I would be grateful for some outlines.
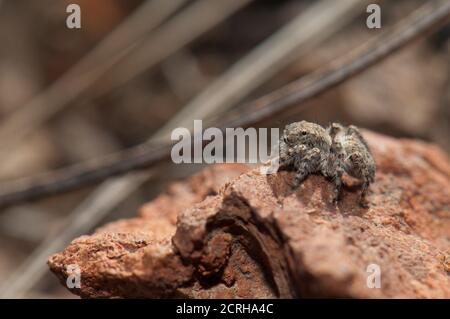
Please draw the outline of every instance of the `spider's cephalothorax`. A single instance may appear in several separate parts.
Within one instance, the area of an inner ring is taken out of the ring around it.
[[[331,154],[332,148],[332,139],[325,129],[320,125],[304,121],[289,124],[285,128],[280,143],[280,168],[294,168],[296,172],[295,180],[293,186],[295,187],[309,175],[315,173],[319,173],[335,181],[336,187],[336,194],[335,198],[337,201],[338,193],[340,187],[341,179],[340,168],[336,157]]]
[[[357,127],[353,126],[344,127],[334,122],[327,130],[333,141],[333,145],[339,145],[341,152],[342,163],[341,165],[346,173],[362,181],[362,188],[360,202],[362,205],[366,205],[365,199],[369,185],[374,181],[376,169],[376,165],[367,143],[360,132]]]
[[[304,180],[308,175],[315,173],[320,173],[334,182],[335,188],[334,202],[338,200],[342,183],[342,176],[344,172],[363,181],[363,183],[360,203],[364,205],[365,197],[369,184],[374,181],[375,169],[375,164],[367,144],[357,128],[355,126],[343,127],[342,125],[334,123],[325,129],[320,125],[304,121],[289,124],[285,128],[280,143],[280,168],[293,168],[296,172],[295,183],[294,187]]]

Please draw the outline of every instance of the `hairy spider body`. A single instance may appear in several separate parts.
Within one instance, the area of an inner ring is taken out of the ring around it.
[[[374,181],[376,169],[376,165],[367,143],[358,129],[358,128],[352,125],[346,128],[339,124],[333,123],[327,130],[333,140],[333,144],[340,144],[342,153],[342,165],[345,172],[351,176],[356,178],[362,181],[362,188],[360,200],[361,204],[365,205],[365,199],[369,185]]]
[[[333,181],[335,187],[335,191],[333,199],[334,203],[338,201],[342,184],[342,176],[344,172],[360,180],[363,182],[360,202],[365,207],[365,198],[369,185],[374,181],[375,171],[375,163],[371,154],[368,146],[358,129],[354,126],[345,127],[335,122],[326,129],[319,125],[304,121],[289,124],[285,127],[280,142],[280,168],[295,168],[296,174],[293,187],[297,187],[309,174],[320,173],[324,176]]]
[[[297,187],[309,174],[320,173],[328,178],[333,179],[336,185],[336,189],[335,200],[337,200],[341,181],[341,177],[338,156],[331,155],[332,145],[332,141],[331,137],[323,127],[317,124],[303,121],[289,124],[285,127],[280,142],[280,168],[295,168],[296,174],[293,187]]]

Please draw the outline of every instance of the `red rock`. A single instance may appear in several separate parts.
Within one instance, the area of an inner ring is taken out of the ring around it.
[[[220,165],[209,168],[183,182],[173,184],[168,191],[143,207],[138,217],[109,224],[91,235],[77,238],[63,252],[51,256],[48,263],[52,271],[65,283],[67,264],[78,264],[81,270],[81,288],[71,291],[85,298],[112,297],[186,297],[199,298],[340,297],[373,298],[383,297],[450,298],[450,161],[437,147],[418,141],[391,138],[364,131],[377,162],[377,175],[368,195],[369,209],[358,206],[359,188],[355,180],[347,179],[342,199],[336,207],[331,204],[332,186],[323,176],[311,176],[294,192],[288,185],[294,174],[290,172],[280,172],[275,175],[261,175],[258,169],[250,170],[240,165]],[[379,265],[381,272],[381,288],[368,288],[367,283],[369,264]]]

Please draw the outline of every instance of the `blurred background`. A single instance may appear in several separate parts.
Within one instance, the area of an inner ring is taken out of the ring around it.
[[[192,119],[211,118],[226,113],[342,57],[400,21],[426,1],[410,0],[393,1],[221,0],[0,0],[0,178],[2,182],[59,168],[112,153],[147,141],[165,137],[172,127],[192,125]],[[294,108],[260,125],[267,127],[283,127],[286,123],[304,119],[326,125],[331,122],[349,123],[393,136],[423,139],[438,144],[449,153],[450,145],[450,26],[446,25],[431,35],[417,41],[353,79],[309,102],[302,108]],[[49,255],[64,248],[75,237],[88,233],[105,222],[135,215],[140,206],[154,197],[171,181],[198,170],[200,165],[172,165],[168,163],[148,172],[140,172],[68,193],[10,207],[0,210],[0,297],[73,298],[47,270],[46,260]],[[382,29],[368,29],[366,8],[369,3],[379,3],[381,7]],[[81,7],[81,29],[70,29],[66,27],[67,5],[74,3]]]

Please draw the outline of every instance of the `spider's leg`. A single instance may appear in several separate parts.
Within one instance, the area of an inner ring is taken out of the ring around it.
[[[344,130],[344,128],[341,124],[337,123],[332,123],[326,130],[328,134],[329,134],[332,139],[333,141],[334,139],[338,133]]]
[[[356,126],[352,125],[351,125],[347,128],[347,132],[345,132],[349,135],[352,135],[356,137],[366,148],[367,150],[371,150],[370,149],[367,142],[363,136],[362,135],[360,131]]]
[[[304,181],[309,174],[306,170],[300,169],[298,170],[297,171],[293,181],[291,185],[293,189],[296,189],[300,184],[300,183]]]
[[[280,141],[279,148],[279,168],[284,168],[292,164],[293,164],[293,158],[291,154],[289,154],[289,147],[284,141]]]
[[[328,178],[333,181],[334,185],[333,203],[336,204],[340,198],[342,185],[342,178],[344,171],[344,161],[345,153],[342,146],[341,142],[334,141],[331,147],[329,155],[325,162],[325,166],[322,171],[324,175]]]
[[[368,180],[364,180],[361,191],[359,203],[361,207],[366,208],[368,207],[367,196],[367,194],[370,182]]]
[[[340,167],[338,167],[333,177],[334,189],[333,203],[336,204],[337,204],[340,199],[341,195],[342,187],[342,181],[343,169]]]
[[[332,157],[331,155],[330,159],[331,163],[328,163],[326,168],[323,172],[324,177],[325,176],[333,182],[334,186],[333,203],[335,204],[339,201],[341,193],[342,185],[342,178],[344,171],[342,164],[342,162],[338,159]]]
[[[293,187],[297,188],[299,184],[304,181],[307,176],[316,171],[318,166],[320,162],[320,150],[317,148],[313,148],[308,150],[301,156],[296,156],[294,160],[294,165],[296,168],[296,174]]]

